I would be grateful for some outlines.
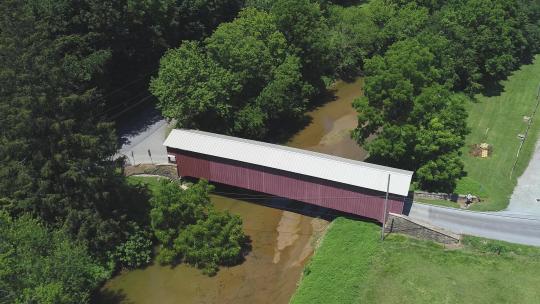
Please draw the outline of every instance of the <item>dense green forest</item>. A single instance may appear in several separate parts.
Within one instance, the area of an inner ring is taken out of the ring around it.
[[[365,76],[365,97],[355,101],[359,124],[351,135],[370,152],[370,161],[414,170],[417,187],[434,191],[453,191],[456,180],[464,174],[459,150],[468,131],[464,106],[477,91],[495,95],[498,83],[540,50],[540,4],[534,0],[373,0],[369,1],[251,0],[122,0],[118,1],[100,0],[5,0],[0,3],[0,189],[0,298],[0,302],[86,303],[91,291],[120,267],[135,268],[150,261],[153,243],[162,244],[161,260],[167,263],[184,261],[198,266],[211,275],[219,265],[235,264],[241,258],[244,239],[238,218],[208,209],[207,187],[195,194],[179,192],[172,198],[161,200],[167,187],[150,203],[150,191],[144,187],[128,185],[113,157],[118,148],[113,119],[152,94],[164,116],[175,120],[180,127],[190,127],[253,138],[271,140],[278,138],[308,110],[333,80]],[[193,215],[198,214],[190,224],[164,221],[161,217],[194,199]],[[31,265],[56,263],[68,253],[73,266],[57,269],[55,274],[36,271],[29,280],[20,278]],[[211,250],[193,241],[194,237],[202,239],[228,239]],[[171,225],[172,235],[163,236],[163,225]],[[197,254],[207,249],[207,256]],[[229,227],[222,231],[215,227]]]
[[[464,106],[478,92],[494,94],[498,83],[522,64],[529,61],[539,48],[539,4],[531,0],[494,1],[420,1],[374,0],[356,5],[349,2],[344,6],[324,1],[250,1],[233,21],[223,23],[207,38],[201,41],[185,41],[181,47],[170,50],[161,60],[159,74],[151,80],[150,91],[156,96],[163,115],[176,121],[179,127],[196,128],[256,139],[275,140],[299,119],[333,79],[351,79],[360,75],[365,77],[365,97],[355,101],[354,105],[358,112],[358,126],[351,135],[370,153],[369,161],[415,171],[415,186],[430,191],[453,192],[458,179],[465,175],[459,153],[469,129],[466,125],[467,115]]]

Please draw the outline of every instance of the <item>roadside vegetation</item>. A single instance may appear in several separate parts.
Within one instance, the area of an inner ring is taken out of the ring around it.
[[[507,80],[501,81],[500,87],[494,89],[493,96],[477,95],[474,101],[466,104],[466,109],[469,114],[467,121],[470,132],[466,137],[461,156],[467,176],[459,179],[454,192],[462,194],[470,193],[481,198],[482,202],[471,205],[471,210],[491,211],[504,209],[508,204],[511,195],[519,177],[525,170],[533,153],[540,131],[540,124],[537,116],[533,117],[530,129],[519,156],[516,161],[516,156],[520,143],[519,134],[524,134],[527,127],[527,122],[523,120],[525,116],[531,116],[537,103],[537,95],[540,84],[540,59],[537,55],[535,59],[531,64],[525,64],[518,70],[512,73]],[[487,143],[492,146],[492,153],[486,158],[472,155],[473,144]],[[457,204],[449,201],[417,199],[420,202],[457,208]],[[515,163],[516,167],[511,175],[512,168]]]
[[[380,227],[374,224],[339,218],[334,220],[311,261],[306,267],[299,287],[290,303],[465,303],[537,303],[539,299],[537,287],[540,282],[537,274],[540,269],[540,252],[539,248],[469,237],[464,238],[462,248],[446,249],[442,246],[432,242],[419,240],[400,235],[390,235],[381,243],[380,238]]]

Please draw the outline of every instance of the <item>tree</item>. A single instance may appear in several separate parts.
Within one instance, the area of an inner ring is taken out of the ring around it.
[[[374,0],[365,5],[365,9],[370,19],[379,29],[378,54],[381,55],[389,46],[398,41],[413,37],[423,31],[427,26],[429,18],[429,11],[426,7],[418,6],[414,1],[401,6],[386,0]]]
[[[538,43],[533,41],[530,36],[535,35],[532,24],[533,20],[529,20],[530,9],[525,7],[522,0],[492,0],[488,1],[476,0],[462,0],[449,2],[436,16],[436,30],[444,34],[452,43],[452,47],[457,65],[457,72],[460,78],[460,88],[472,92],[478,92],[486,81],[497,81],[503,79],[524,60],[528,61],[538,47]]]
[[[354,130],[353,137],[368,149],[371,160],[377,163],[394,166],[416,171],[415,181],[423,188],[427,190],[451,192],[455,186],[455,181],[464,174],[463,165],[459,159],[459,150],[464,143],[464,138],[468,131],[466,125],[465,96],[454,94],[449,89],[453,83],[453,65],[445,60],[441,53],[434,54],[431,49],[439,50],[445,41],[431,35],[420,38],[409,39],[395,43],[383,57],[376,56],[366,62],[365,97],[355,101],[354,105],[358,112],[358,128]],[[367,141],[373,134],[377,135],[375,139]]]
[[[151,75],[155,74],[160,58],[168,48],[178,47],[181,41],[188,39],[198,40],[208,36],[220,23],[232,20],[236,15],[244,2],[240,0],[147,0],[85,0],[77,2],[71,2],[75,12],[79,14],[78,18],[84,31],[92,33],[96,36],[99,44],[104,46],[111,51],[111,58],[105,68],[104,74],[98,83],[99,88],[105,93],[106,108],[109,116],[113,117],[131,104],[139,102],[146,93],[148,83]]]
[[[151,262],[153,245],[151,236],[149,230],[141,229],[136,223],[130,223],[131,225],[127,238],[124,242],[117,246],[113,254],[113,260],[118,261],[118,266],[123,268],[132,269],[146,265]]]
[[[233,99],[241,89],[239,82],[233,73],[221,67],[210,57],[204,52],[199,44],[195,42],[184,42],[180,48],[169,50],[161,60],[158,77],[154,78],[150,85],[150,90],[158,99],[158,106],[166,118],[176,119],[180,127],[189,128],[200,128],[208,130],[213,130],[219,128],[231,128],[228,124],[234,112],[233,106]]]
[[[226,213],[222,213],[214,210],[210,203],[209,192],[214,188],[206,182],[202,180],[184,190],[174,181],[163,181],[160,185],[155,196],[152,200],[153,208],[151,212],[152,227],[156,237],[160,242],[160,248],[158,259],[162,264],[174,264],[185,262],[201,268],[205,274],[212,275],[216,273],[219,265],[232,265],[241,261],[248,241],[242,230],[242,222],[240,217]]]
[[[234,22],[221,24],[213,34],[201,44],[194,42],[185,42],[180,48],[170,51],[162,58],[159,74],[150,84],[150,90],[158,99],[158,106],[166,117],[176,120],[180,127],[199,128],[206,130],[255,138],[264,138],[273,125],[286,119],[294,119],[304,112],[307,98],[314,90],[302,79],[300,60],[289,52],[287,43],[284,36],[277,28],[273,18],[270,14],[253,9],[245,9]]]
[[[242,219],[238,216],[229,214],[228,212],[224,213],[210,209],[205,219],[198,220],[196,224],[187,226],[184,230],[182,230],[174,241],[173,247],[178,259],[180,259],[203,270],[203,273],[210,275],[216,275],[219,265],[235,265],[242,261],[247,238],[242,231]]]
[[[72,13],[73,7],[62,1],[48,3],[37,1],[22,2],[8,0],[1,3],[0,61],[1,65],[0,136],[0,206],[14,216],[28,212],[54,227],[62,227],[78,240],[87,242],[90,251],[104,262],[126,237],[124,231],[130,219],[126,197],[135,198],[121,175],[117,173],[112,157],[116,153],[117,143],[112,124],[104,119],[101,96],[92,81],[99,78],[110,55],[108,50],[96,47],[95,35],[88,33],[78,33],[75,28],[65,27],[66,23],[77,21],[62,19]]]
[[[318,3],[307,0],[278,0],[274,2],[270,11],[278,27],[294,50],[294,52],[301,60],[303,78],[307,80],[312,86],[320,91],[324,89],[324,84],[322,83],[321,76],[331,74],[332,69],[330,59],[330,55],[327,37],[328,37],[328,28],[324,17]]]
[[[396,4],[400,6],[405,6],[411,3],[414,3],[415,5],[422,6],[427,8],[432,12],[439,9],[447,1],[441,0],[390,0],[390,2]]]
[[[163,180],[151,200],[152,208],[150,215],[152,228],[156,237],[160,242],[162,246],[168,247],[172,246],[173,242],[177,235],[178,230],[196,223],[198,219],[203,218],[206,211],[210,204],[209,192],[214,188],[203,180],[185,190],[180,187],[176,182]]]
[[[531,58],[540,51],[540,2],[533,0],[522,0],[520,4],[521,10],[525,14],[527,15],[528,21],[524,29],[525,33],[525,37],[527,41],[528,48],[524,49],[524,58]]]
[[[334,72],[335,76],[343,79],[351,79],[360,74],[362,70],[364,61],[378,52],[381,36],[381,32],[371,18],[365,6],[352,6],[348,7],[332,6],[329,9],[328,25],[329,23],[329,42],[330,52],[334,66]]]
[[[85,246],[70,239],[69,235],[62,231],[49,231],[43,224],[26,214],[17,219],[12,219],[6,212],[0,212],[0,302],[11,303],[56,303],[60,304],[77,303],[88,303],[91,291],[110,275],[107,270],[95,262],[87,251]]]

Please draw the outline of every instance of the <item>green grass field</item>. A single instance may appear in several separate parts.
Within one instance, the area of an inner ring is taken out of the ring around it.
[[[384,242],[380,242],[380,227],[374,224],[338,218],[334,221],[312,259],[305,269],[302,281],[291,302],[296,304],[313,303],[451,303],[540,303],[540,248],[517,245],[475,238],[465,238],[463,248],[450,250],[432,242],[418,240],[399,235],[389,235]]]
[[[536,97],[540,81],[540,56],[537,56],[533,64],[523,66],[506,80],[501,83],[504,89],[500,95],[491,97],[477,96],[477,101],[467,105],[469,114],[468,122],[471,132],[466,139],[466,145],[463,150],[463,159],[468,177],[459,183],[456,192],[464,194],[471,191],[484,197],[487,201],[472,206],[472,210],[501,210],[507,206],[518,177],[523,173],[532,155],[540,131],[540,112],[533,119],[529,135],[520,154],[514,174],[510,177],[511,169],[515,161],[520,141],[517,135],[524,133],[527,126],[522,117],[531,115],[536,104]],[[493,145],[493,155],[486,159],[474,157],[469,154],[470,146],[484,142]]]
[[[447,200],[431,199],[419,198],[415,198],[414,201],[420,203],[434,205],[442,206],[447,207],[455,208],[459,208],[460,206],[455,202]]]

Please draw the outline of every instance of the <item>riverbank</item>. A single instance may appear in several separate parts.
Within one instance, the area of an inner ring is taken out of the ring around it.
[[[501,242],[469,237],[464,238],[462,247],[447,248],[432,242],[419,240],[400,235],[388,235],[384,241],[380,242],[380,227],[374,224],[340,218],[333,221],[322,242],[305,270],[303,279],[290,303],[296,304],[311,303],[415,303],[525,303],[539,303],[540,295],[537,289],[540,279],[537,274],[540,270],[540,248],[517,245]]]
[[[104,287],[98,303],[179,303],[179,299],[184,303],[266,303],[268,299],[273,299],[272,303],[288,303],[306,261],[311,256],[316,239],[325,229],[328,222],[322,219],[278,209],[279,205],[291,209],[303,207],[304,214],[314,211],[305,206],[297,205],[293,202],[265,202],[271,206],[265,206],[252,202],[212,194],[211,201],[218,210],[225,210],[242,217],[244,231],[250,236],[252,249],[244,262],[238,266],[221,268],[215,277],[208,277],[195,268],[184,264],[173,267],[153,264],[141,269],[125,272],[110,280]],[[147,183],[151,187],[155,185],[157,178],[143,177],[133,177],[129,180],[138,183]]]

